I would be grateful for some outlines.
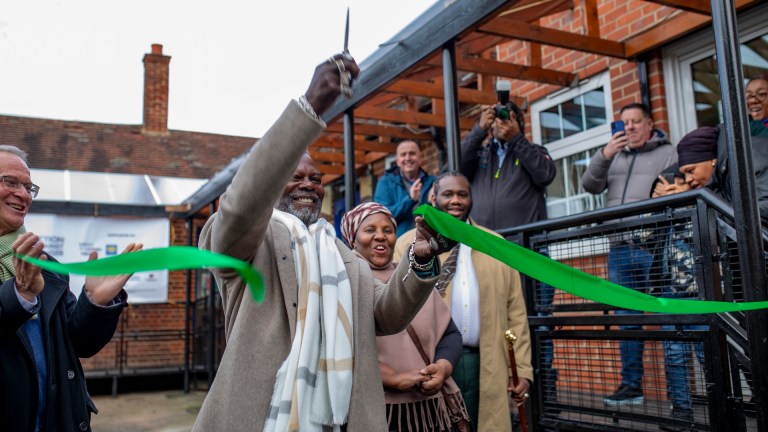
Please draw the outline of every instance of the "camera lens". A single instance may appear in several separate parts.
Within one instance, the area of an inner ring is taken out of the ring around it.
[[[503,120],[509,120],[510,118],[510,113],[509,109],[505,106],[501,105],[497,106],[496,107],[496,117]]]

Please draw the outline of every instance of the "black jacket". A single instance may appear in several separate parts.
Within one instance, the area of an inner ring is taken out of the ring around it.
[[[477,123],[461,143],[461,164],[460,171],[470,180],[473,203],[471,216],[478,224],[494,230],[512,227],[545,219],[547,218],[545,195],[547,186],[554,180],[556,173],[555,164],[544,147],[530,143],[520,132],[508,143],[509,149],[499,170],[496,144],[489,142],[484,144],[487,133]]]
[[[118,297],[116,304],[108,307],[100,307],[93,304],[83,292],[78,300],[69,289],[68,277],[44,271],[45,288],[38,297],[43,339],[48,370],[47,397],[44,431],[90,431],[90,413],[96,413],[96,409],[87,391],[85,380],[79,357],[91,357],[103,348],[111,339],[115,331],[120,313],[126,304],[127,295],[123,290]],[[16,297],[13,278],[0,284],[0,431],[35,432],[38,391],[38,377],[31,346],[23,325],[32,315],[23,308]]]

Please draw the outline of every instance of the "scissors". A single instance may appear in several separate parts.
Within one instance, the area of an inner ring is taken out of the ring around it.
[[[340,70],[341,86],[341,93],[349,100],[352,96],[352,88],[351,88],[353,80],[350,73],[345,71]],[[349,6],[347,10],[345,31],[344,38],[344,44],[342,52],[342,56],[347,60],[351,60],[353,59],[349,51],[348,45],[349,37]]]
[[[349,51],[348,45],[349,37],[349,6],[347,9],[346,20],[346,22],[344,38],[344,44],[342,53],[345,58],[345,59],[349,60],[353,59]]]

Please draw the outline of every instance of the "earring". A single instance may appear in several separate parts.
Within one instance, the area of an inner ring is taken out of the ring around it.
[[[716,159],[714,160],[712,160],[712,166],[714,167],[716,164]]]

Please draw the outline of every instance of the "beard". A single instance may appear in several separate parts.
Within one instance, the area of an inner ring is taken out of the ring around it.
[[[275,208],[290,214],[296,217],[304,223],[308,227],[316,222],[319,217],[321,209],[319,205],[316,205],[312,208],[304,206],[298,208],[294,206],[294,202],[290,195],[283,195],[278,202]]]

